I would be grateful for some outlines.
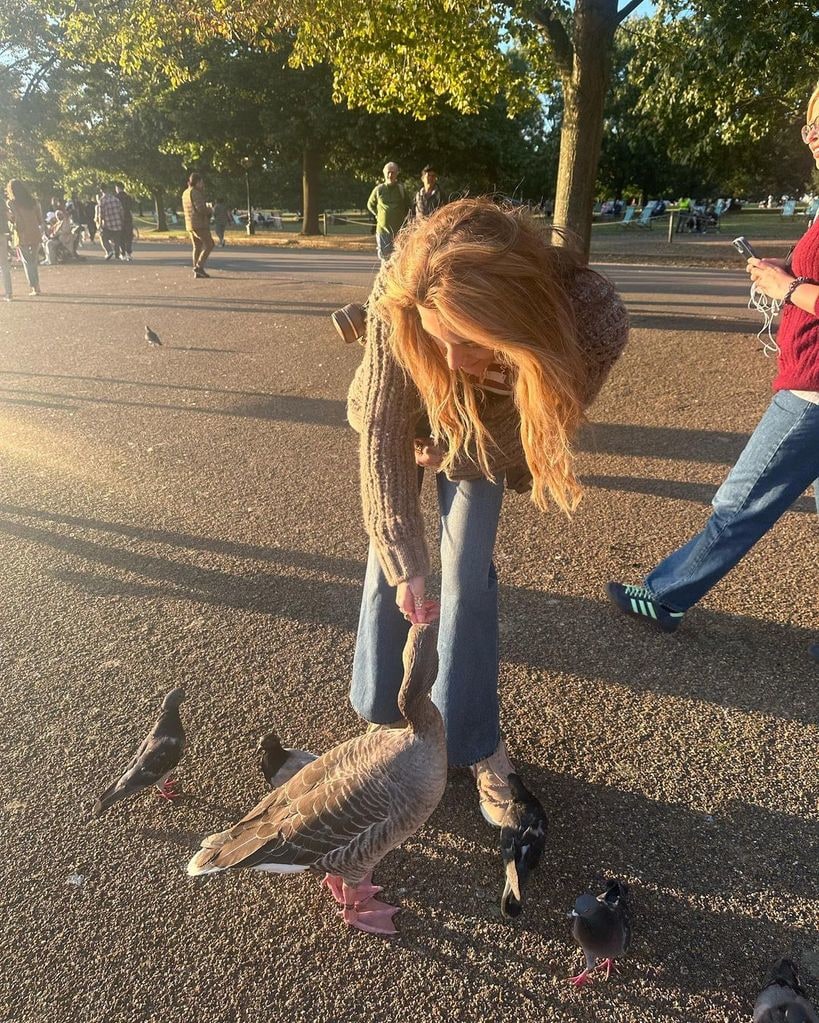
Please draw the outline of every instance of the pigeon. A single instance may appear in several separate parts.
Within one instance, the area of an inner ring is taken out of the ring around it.
[[[772,968],[767,981],[755,1003],[753,1013],[753,1023],[819,1023],[819,1015],[807,1000],[801,986],[795,964],[790,959],[780,958]]]
[[[156,347],[158,346],[162,346],[162,342],[160,338],[150,327],[146,325],[145,330],[145,339],[149,345]]]
[[[177,795],[174,790],[175,783],[168,778],[178,764],[184,751],[185,736],[178,708],[185,698],[185,691],[181,688],[175,688],[164,698],[161,714],[118,780],[112,783],[96,801],[92,809],[93,816],[99,817],[116,802],[134,795],[154,785],[162,797],[171,801]]]
[[[531,870],[537,867],[544,849],[547,824],[546,814],[540,802],[526,787],[518,775],[513,773],[508,776],[512,797],[501,824],[500,843],[501,854],[505,865],[506,879],[501,901],[501,909],[503,917],[516,918],[522,913],[521,889]]]
[[[282,747],[280,740],[276,733],[270,732],[259,739],[258,750],[262,752],[261,765],[262,772],[271,788],[275,788],[287,782],[304,767],[316,759],[317,755],[306,751]]]
[[[608,980],[615,959],[624,955],[628,948],[631,937],[630,913],[627,903],[627,886],[622,882],[612,879],[606,881],[604,891],[598,895],[589,892],[579,896],[572,911],[568,915],[573,921],[572,934],[585,953],[586,966],[581,973],[570,978],[572,984],[578,988],[588,981],[591,972],[599,967],[605,966]]]

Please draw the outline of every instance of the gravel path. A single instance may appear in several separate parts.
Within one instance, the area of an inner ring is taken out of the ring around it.
[[[203,836],[234,821],[264,794],[253,746],[274,725],[289,744],[322,751],[361,728],[346,701],[365,551],[357,486],[356,440],[344,424],[344,395],[361,351],[338,344],[326,314],[361,297],[371,273],[368,258],[304,253],[217,252],[211,281],[192,281],[181,248],[140,245],[135,264],[59,267],[43,274],[44,297],[0,307],[0,782],[2,965],[0,1018],[18,1023],[184,1023],[533,1020],[634,1023],[744,1021],[771,959],[787,953],[799,960],[815,1001],[819,971],[817,876],[817,667],[805,650],[817,636],[817,517],[807,494],[673,637],[656,634],[618,616],[602,595],[608,578],[633,581],[704,522],[711,496],[767,404],[772,364],[758,353],[740,277],[706,278],[610,267],[635,315],[632,342],[598,402],[580,446],[586,497],[572,523],[510,495],[504,512],[496,557],[502,583],[502,720],[510,751],[551,816],[546,856],[517,924],[499,918],[502,875],[493,832],[481,821],[468,775],[454,771],[445,798],[425,829],[381,865],[376,878],[403,907],[398,938],[382,940],[344,929],[314,879],[237,875],[192,881],[182,869]],[[148,795],[93,822],[89,806],[147,729],[165,692],[178,684],[189,690],[183,713],[191,740],[180,777],[186,796],[173,807]],[[580,964],[565,915],[576,895],[610,872],[631,883],[634,947],[620,974],[576,993],[564,980]],[[164,348],[152,350],[141,340],[146,322],[162,335]]]

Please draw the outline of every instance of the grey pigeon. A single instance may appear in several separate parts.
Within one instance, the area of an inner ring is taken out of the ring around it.
[[[764,986],[755,1003],[753,1013],[753,1023],[819,1023],[819,1015],[807,1000],[800,983],[796,967],[792,960],[782,957],[774,965]]]
[[[606,966],[606,979],[608,979],[615,959],[623,956],[627,950],[631,939],[631,927],[626,885],[622,882],[612,879],[606,881],[604,891],[598,895],[589,892],[579,896],[569,916],[573,919],[572,934],[585,953],[586,967],[581,973],[571,978],[571,982],[578,987],[586,983],[592,971],[602,966]]]
[[[502,916],[509,918],[518,917],[522,911],[521,889],[525,883],[531,870],[537,867],[544,849],[547,824],[545,811],[536,796],[528,790],[518,775],[513,773],[508,776],[512,796],[501,824],[500,845],[501,853],[505,866],[506,880],[501,901]]]
[[[263,754],[261,760],[261,768],[266,780],[271,788],[277,788],[289,780],[308,764],[317,759],[317,755],[306,751],[282,747],[278,734],[271,732],[261,737],[258,748]]]
[[[168,778],[180,761],[185,748],[185,735],[178,708],[185,698],[185,691],[181,688],[175,688],[165,696],[159,717],[118,780],[112,783],[96,801],[92,810],[94,817],[99,817],[116,802],[134,795],[154,785],[162,797],[172,800],[176,794],[173,789],[175,783]]]
[[[162,346],[162,342],[159,336],[150,327],[146,325],[145,330],[145,339],[149,345],[156,347],[157,346]]]

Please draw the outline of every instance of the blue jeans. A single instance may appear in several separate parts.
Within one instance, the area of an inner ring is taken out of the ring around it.
[[[385,231],[377,230],[376,235],[377,255],[380,260],[385,261],[389,259],[392,254],[394,246],[394,234],[390,231]]]
[[[30,288],[39,291],[39,246],[19,246],[17,251],[23,264],[24,271]]]
[[[498,625],[497,578],[492,558],[503,495],[503,478],[494,484],[484,479],[454,482],[437,472],[436,479],[440,518],[441,562],[441,612],[438,637],[439,673],[431,697],[443,716],[451,766],[468,766],[494,753],[500,741],[498,686]],[[397,698],[403,676],[402,654],[409,627],[395,603],[395,588],[388,585],[371,543],[368,559],[354,661],[350,698],[353,708],[367,721],[389,723],[400,719]]]
[[[645,579],[645,585],[656,599],[671,610],[684,612],[696,603],[727,574],[810,485],[819,486],[819,406],[794,395],[789,391],[780,391],[775,396],[735,465],[713,499],[713,511],[703,531],[660,563]],[[817,489],[816,498],[819,511],[819,493]],[[810,552],[804,554],[812,561]]]

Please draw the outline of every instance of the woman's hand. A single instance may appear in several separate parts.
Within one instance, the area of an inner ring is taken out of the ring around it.
[[[425,577],[412,577],[398,584],[396,594],[396,603],[403,616],[412,624],[429,623],[434,621],[439,617],[440,607],[438,603],[425,598]]]
[[[434,444],[431,437],[416,438],[414,444],[415,461],[418,466],[437,470],[440,468],[443,458],[443,452],[438,446]]]
[[[776,267],[789,272],[790,263],[785,259],[771,258],[766,258],[763,260],[749,260],[748,263],[759,262],[763,262],[768,265]],[[747,266],[748,271],[750,272],[750,266]]]
[[[758,290],[771,299],[781,301],[785,296],[791,283],[794,279],[793,275],[784,269],[784,261],[776,260],[763,260],[756,258],[752,258],[747,261],[746,268]]]

